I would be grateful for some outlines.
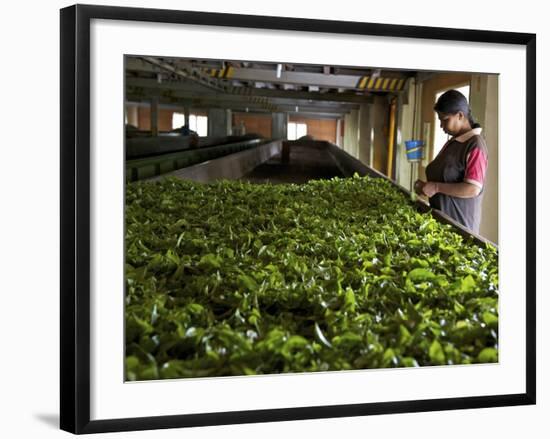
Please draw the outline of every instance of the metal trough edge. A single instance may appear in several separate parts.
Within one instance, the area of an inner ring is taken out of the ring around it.
[[[260,164],[268,160],[275,155],[281,152],[282,146],[282,141],[277,140],[246,150],[215,159],[150,178],[149,181],[159,180],[171,176],[201,182],[208,182],[219,179],[236,179],[241,177],[251,171]]]

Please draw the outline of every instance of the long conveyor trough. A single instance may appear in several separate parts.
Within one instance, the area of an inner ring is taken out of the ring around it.
[[[174,176],[195,181],[206,182],[222,179],[242,179],[252,181],[259,181],[254,178],[246,178],[245,176],[258,166],[274,158],[278,159],[282,154],[284,166],[284,150],[292,151],[292,147],[311,148],[312,155],[323,153],[329,156],[334,163],[339,175],[350,177],[356,173],[361,176],[367,175],[374,178],[383,178],[387,180],[397,189],[410,199],[412,193],[376,170],[366,165],[337,146],[329,142],[323,141],[298,141],[294,142],[272,141],[243,151],[234,153],[159,175],[155,175],[150,179],[158,179],[168,176]],[[441,223],[451,225],[458,234],[465,238],[472,238],[477,244],[498,247],[496,244],[481,236],[472,232],[441,211],[432,208],[424,201],[417,198],[414,204],[418,211],[424,213],[431,212],[432,216]],[[281,183],[285,181],[284,176],[278,179]],[[279,165],[278,169],[284,172],[284,167]]]

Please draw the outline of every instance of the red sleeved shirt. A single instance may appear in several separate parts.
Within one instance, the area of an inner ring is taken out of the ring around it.
[[[487,157],[485,152],[481,148],[476,147],[468,154],[466,168],[465,172],[464,181],[465,182],[476,185],[477,187],[482,188],[484,184],[485,177],[487,168]]]

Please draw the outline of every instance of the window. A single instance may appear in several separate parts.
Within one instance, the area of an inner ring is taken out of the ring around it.
[[[173,112],[172,117],[172,129],[176,129],[182,127],[185,123],[185,115],[182,113]]]
[[[432,159],[436,157],[439,152],[446,142],[448,141],[449,137],[440,127],[440,122],[438,118],[437,113],[435,113],[434,120],[434,132],[433,154]],[[465,84],[465,86],[453,88],[455,89],[463,94],[469,102],[470,86]],[[444,92],[448,90],[444,90],[436,94],[435,100],[434,104]]]
[[[193,131],[197,132],[198,136],[207,136],[208,128],[208,117],[194,114],[190,114],[189,119],[189,128]],[[172,115],[172,129],[176,129],[181,127],[185,125],[185,115],[182,113],[174,112]]]
[[[307,135],[307,124],[303,123],[297,123],[289,122],[288,125],[287,132],[287,136],[288,140],[295,140],[303,136]]]
[[[208,130],[208,120],[207,116],[202,116],[191,114],[189,122],[190,129],[196,132],[200,136],[207,136]]]

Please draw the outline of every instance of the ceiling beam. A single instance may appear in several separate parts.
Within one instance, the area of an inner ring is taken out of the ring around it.
[[[146,57],[147,63],[137,58],[126,58],[126,71],[157,73],[163,70],[175,74],[182,73],[181,77],[187,77],[194,79],[206,85],[211,84],[215,87],[225,87],[232,81],[255,83],[267,83],[305,87],[312,86],[318,87],[364,91],[368,90],[379,91],[402,91],[405,83],[410,74],[402,72],[377,70],[365,69],[365,74],[331,74],[283,70],[279,75],[275,66],[271,69],[244,68],[228,66],[222,69],[212,69],[204,68],[199,64],[194,64],[187,60],[179,60],[173,65],[160,59],[152,57]],[[153,68],[144,64],[148,63],[152,64]]]
[[[327,75],[323,73],[314,73],[290,71],[282,71],[280,77],[277,77],[275,70],[233,68],[233,74],[226,79],[233,79],[243,81],[254,81],[267,82],[279,84],[289,84],[301,86],[316,86],[330,88],[342,88],[353,89],[358,87],[361,76],[339,75]]]
[[[359,108],[359,105],[354,103],[342,103],[326,101],[300,100],[292,100],[276,98],[268,101],[260,97],[247,97],[228,95],[212,95],[190,96],[187,94],[169,90],[159,93],[155,90],[151,89],[135,88],[130,87],[127,91],[127,100],[133,100],[130,98],[141,100],[149,100],[155,97],[164,98],[166,102],[170,102],[174,103],[181,102],[182,105],[190,105],[232,109],[236,107],[263,107],[272,112],[285,112],[294,109],[296,106],[306,108],[315,109],[316,111],[347,112]]]
[[[297,100],[303,99],[308,100],[313,100],[348,103],[354,103],[358,104],[371,102],[373,98],[371,94],[344,93],[328,92],[330,93],[316,92],[305,92],[275,89],[238,87],[233,87],[232,94],[254,96],[261,96],[269,98],[281,98]],[[190,81],[174,81],[164,80],[160,83],[154,79],[126,77],[126,86],[138,87],[162,90],[170,90],[186,92],[191,96],[201,96],[205,94],[212,94],[212,90]]]
[[[162,96],[168,98],[176,98],[189,101],[197,101],[201,100],[221,103],[225,103],[229,106],[236,103],[262,103],[266,104],[270,103],[275,106],[284,105],[289,105],[293,106],[300,105],[317,106],[317,107],[345,109],[349,110],[358,108],[358,103],[327,101],[303,99],[272,98],[269,100],[260,96],[245,96],[229,94],[196,94],[185,91],[170,89],[159,90],[155,88],[127,86],[127,93],[132,95],[150,99],[157,96]],[[370,101],[364,100],[363,103],[367,103]]]
[[[178,106],[182,108],[186,106],[204,109],[216,108],[219,109],[229,109],[233,111],[245,112],[249,111],[275,113],[275,112],[292,113],[296,113],[296,107],[298,107],[300,113],[304,112],[329,115],[332,117],[340,117],[356,108],[320,106],[314,104],[296,105],[295,103],[282,105],[277,105],[274,109],[266,108],[265,104],[239,101],[228,102],[218,99],[206,99],[202,98],[184,99],[172,96],[159,96],[159,102],[163,104],[168,104],[172,106]],[[131,93],[127,95],[127,101],[134,102],[142,102],[145,98],[145,102],[149,102],[150,97],[144,97],[143,95]]]

